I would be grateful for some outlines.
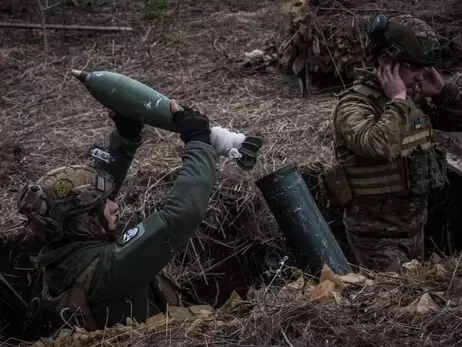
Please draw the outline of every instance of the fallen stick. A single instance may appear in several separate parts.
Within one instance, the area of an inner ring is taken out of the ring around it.
[[[46,30],[45,17],[42,5],[41,4],[41,0],[37,0],[38,7],[40,12],[41,20],[41,24],[43,32],[44,45],[45,57],[45,64],[46,64],[48,52],[48,46],[47,35]]]
[[[79,30],[102,31],[133,31],[133,28],[129,27],[105,26],[91,26],[73,25],[53,24],[49,24],[41,25],[43,24],[25,23],[14,23],[0,22],[0,27],[23,28],[28,29],[26,28],[43,29],[54,29],[75,30]]]

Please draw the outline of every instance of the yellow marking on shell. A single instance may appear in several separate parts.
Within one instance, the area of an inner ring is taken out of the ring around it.
[[[74,188],[73,184],[70,180],[66,179],[61,179],[56,182],[53,187],[54,191],[58,198],[63,198],[68,197]]]

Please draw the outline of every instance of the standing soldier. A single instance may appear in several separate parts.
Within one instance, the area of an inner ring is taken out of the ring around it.
[[[134,227],[124,231],[119,237],[115,237],[119,208],[113,201],[123,183],[137,149],[141,144],[142,124],[129,118],[117,114],[113,115],[116,127],[110,138],[109,153],[114,160],[107,163],[99,163],[95,168],[87,166],[75,166],[58,168],[46,174],[35,183],[26,185],[19,196],[19,211],[26,216],[33,231],[46,237],[47,245],[37,258],[43,268],[47,294],[52,298],[58,298],[59,315],[64,321],[80,309],[85,326],[89,331],[120,323],[124,324],[127,317],[142,323],[149,316],[165,311],[167,304],[181,306],[181,299],[174,287],[159,273],[181,249],[198,228],[205,215],[215,178],[217,154],[210,142],[210,130],[208,118],[188,108],[180,112],[177,103],[173,102],[174,121],[181,133],[180,137],[185,144],[182,167],[176,180],[171,194],[162,208]]]
[[[440,48],[435,32],[424,21],[406,15],[389,18],[381,14],[372,18],[368,26],[369,50],[374,59],[375,65],[373,69],[359,69],[352,87],[341,95],[333,113],[335,156],[344,184],[340,190],[347,193],[352,198],[345,200],[344,222],[351,247],[360,265],[365,268],[385,270],[394,263],[400,263],[423,258],[423,235],[427,217],[427,200],[430,189],[445,186],[445,153],[436,146],[432,134],[432,128],[447,130],[456,127],[462,118],[462,93],[456,86],[445,82],[434,67],[440,60]]]

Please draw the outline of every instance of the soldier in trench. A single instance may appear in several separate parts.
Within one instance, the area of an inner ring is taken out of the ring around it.
[[[383,15],[376,15],[370,22],[368,29],[370,54],[374,57],[375,67],[370,69],[358,69],[353,86],[341,95],[333,113],[335,155],[341,179],[348,188],[344,190],[344,221],[349,243],[361,267],[384,270],[396,263],[400,264],[415,259],[422,259],[424,252],[424,227],[427,221],[427,200],[431,189],[443,187],[446,182],[445,164],[446,160],[445,152],[435,144],[433,129],[462,130],[462,92],[456,85],[445,82],[435,67],[440,62],[441,50],[435,31],[422,20],[406,15],[389,18]]]
[[[85,166],[60,167],[47,173],[36,182],[25,185],[18,196],[19,211],[27,217],[30,229],[46,240],[46,245],[37,258],[44,271],[45,296],[57,300],[62,318],[74,317],[73,322],[91,330],[126,322],[127,317],[142,323],[148,317],[166,310],[167,305],[182,306],[180,291],[161,271],[185,244],[198,228],[205,215],[215,178],[217,153],[210,143],[210,129],[207,117],[187,107],[180,111],[176,102],[172,102],[175,123],[181,131],[180,137],[185,144],[182,160],[183,164],[170,195],[160,210],[155,212],[137,225],[116,236],[119,208],[114,200],[123,183],[134,156],[142,141],[143,124],[124,116],[111,113],[116,127],[110,137],[109,153],[115,160],[109,163],[99,162],[95,167]]]

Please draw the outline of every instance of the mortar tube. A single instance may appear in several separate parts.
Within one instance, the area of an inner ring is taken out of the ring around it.
[[[285,237],[288,247],[294,255],[296,263],[304,272],[316,275],[321,271],[325,263],[337,274],[344,275],[353,271],[324,218],[295,164],[290,164],[256,181],[256,185],[262,193],[270,209]]]

